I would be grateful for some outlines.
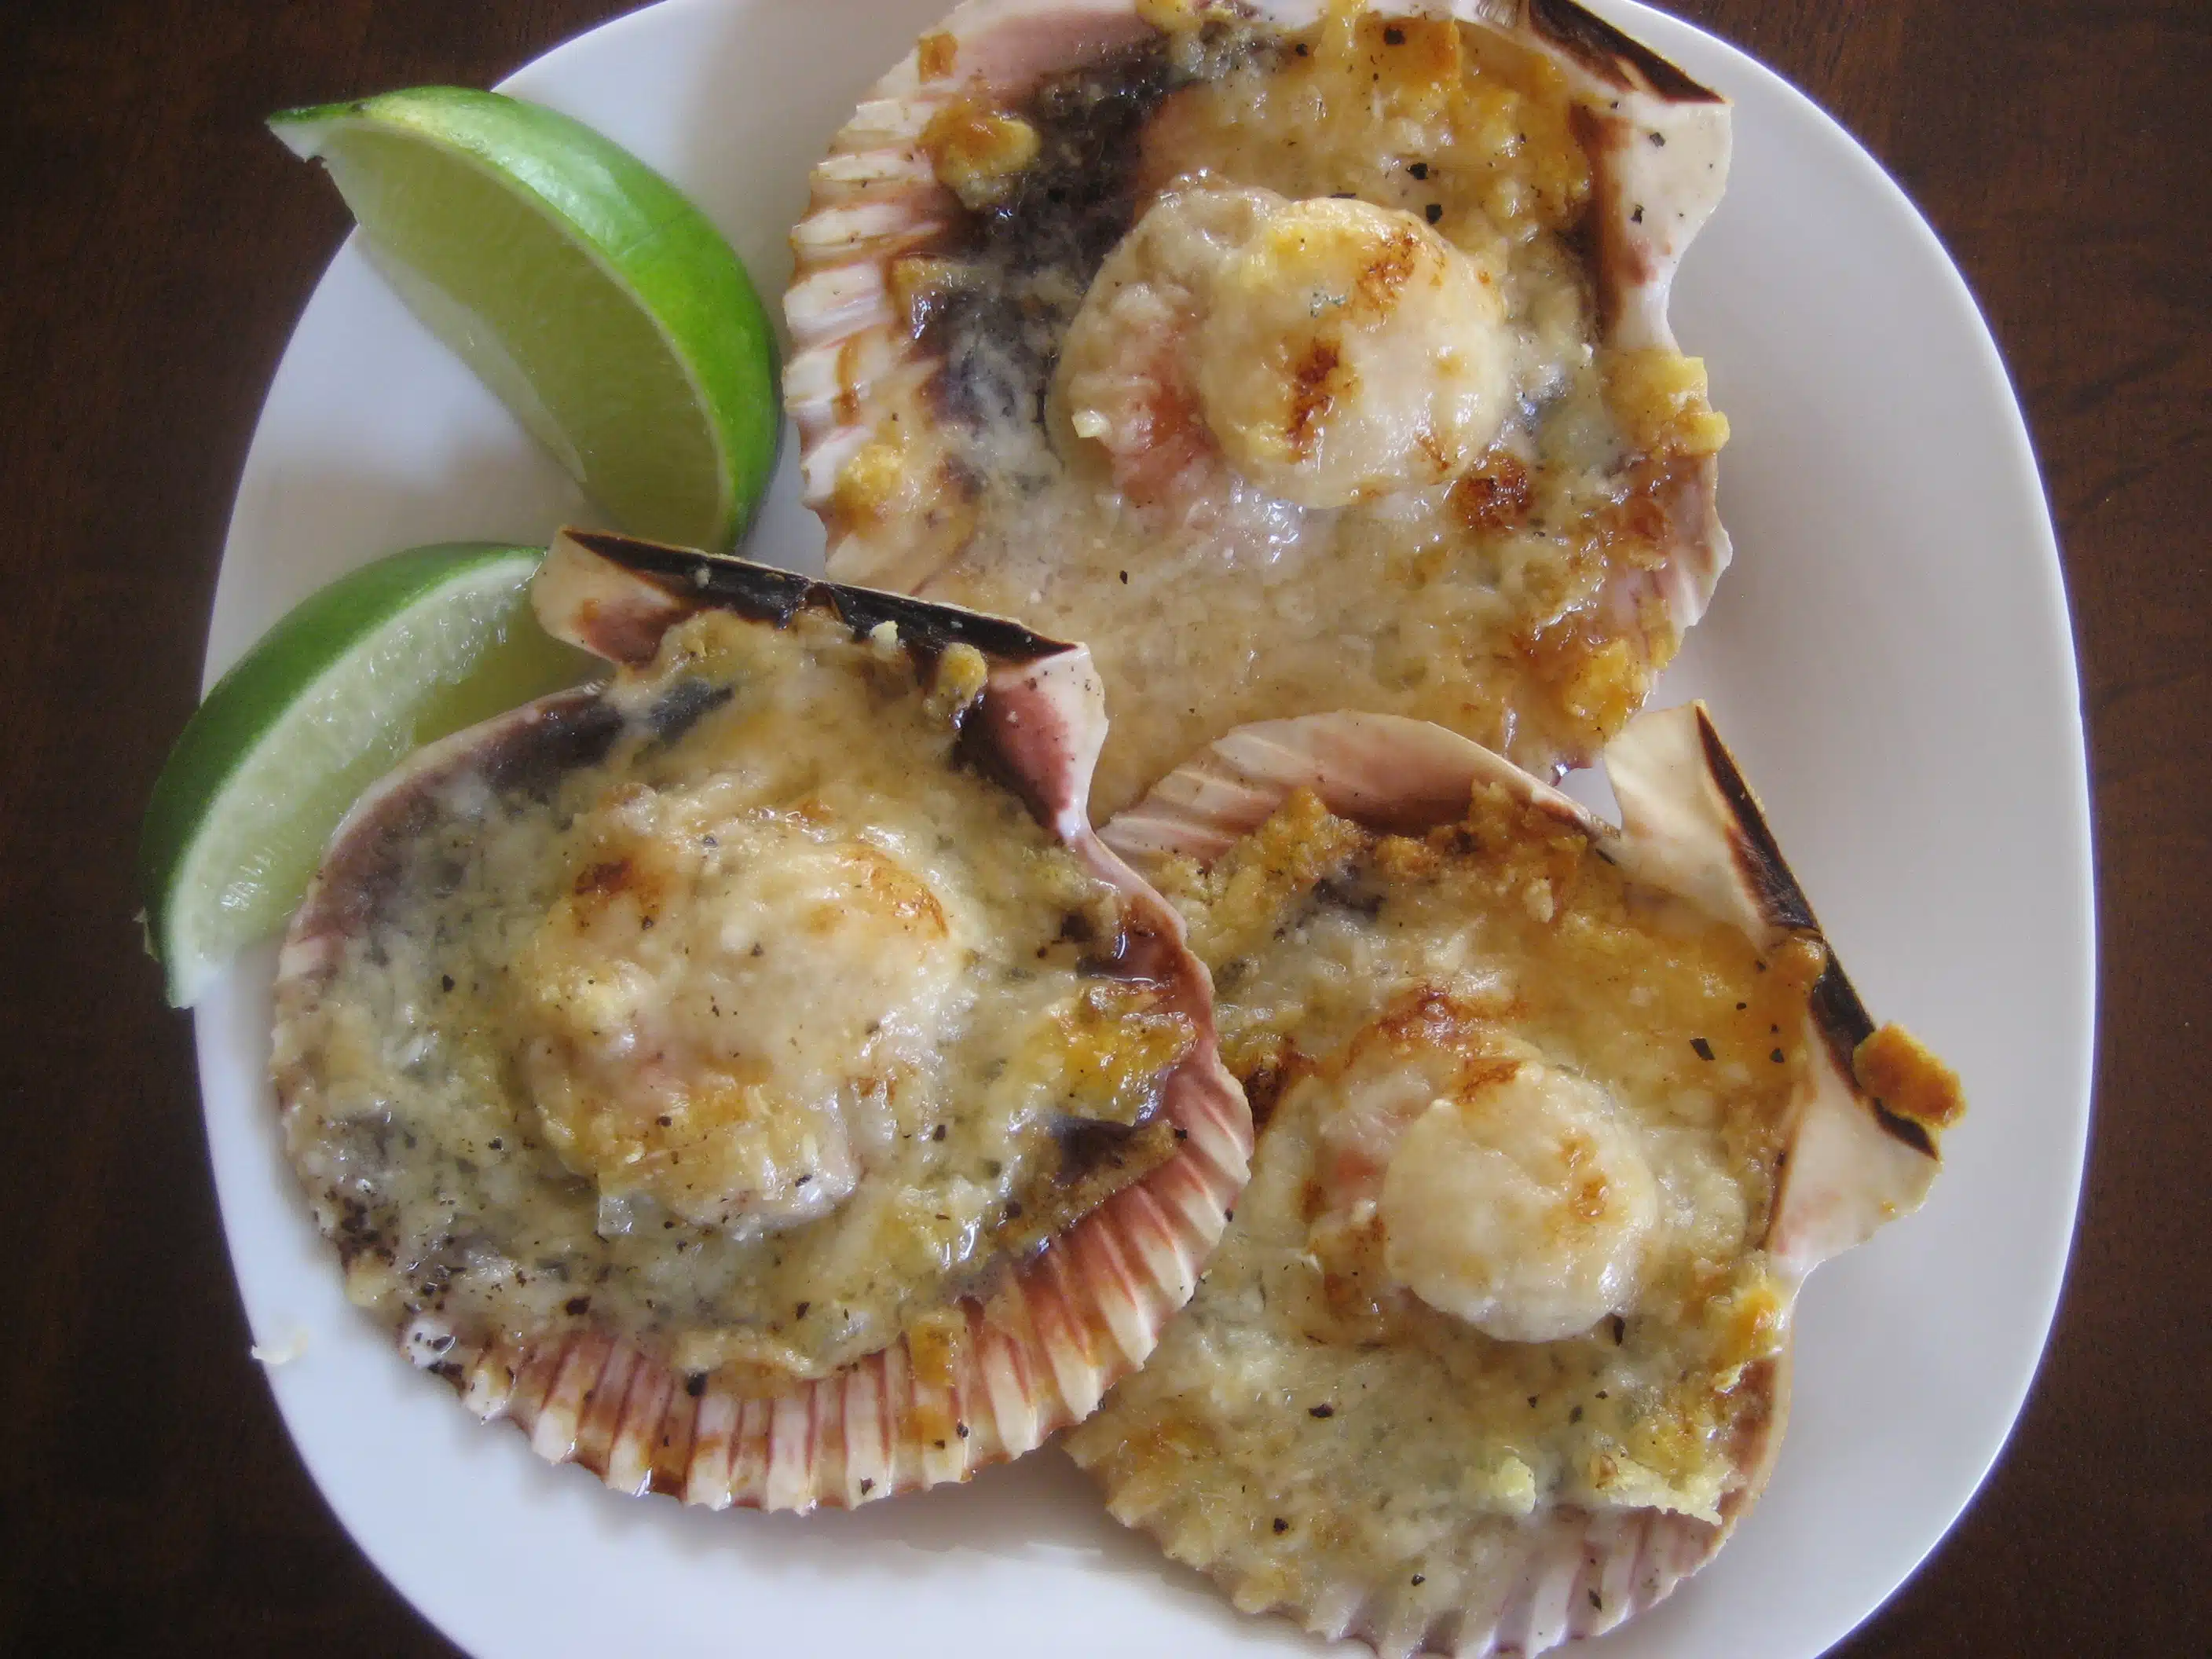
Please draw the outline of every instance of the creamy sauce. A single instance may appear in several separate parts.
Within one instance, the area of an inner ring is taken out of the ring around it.
[[[1240,722],[1341,707],[1435,719],[1540,771],[1589,757],[1635,709],[1677,639],[1650,575],[1683,534],[1660,504],[1724,435],[1697,364],[1674,353],[1616,354],[1603,345],[1585,253],[1592,178],[1563,76],[1545,59],[1478,27],[1345,7],[1297,36],[1212,34],[1053,84],[1024,112],[1042,145],[997,143],[1007,161],[968,252],[901,262],[951,365],[938,408],[894,407],[841,475],[832,507],[836,573],[1012,615],[1090,644],[1105,677],[1113,724],[1091,795],[1098,817],[1120,809],[1185,755]],[[1355,309],[1373,247],[1279,258],[1283,227],[1345,198],[1404,227],[1423,272],[1386,321],[1350,340],[1310,338]],[[1200,245],[1231,239],[1187,206],[1194,191],[1266,195],[1281,222],[1218,253],[1221,274],[1196,281]],[[1119,149],[1069,140],[1097,108],[1115,112]],[[972,147],[939,155],[939,173],[975,193]],[[1134,227],[1109,258],[1099,230]],[[1066,155],[1098,173],[1084,195]]]
[[[1017,797],[962,762],[959,721],[983,683],[983,659],[956,644],[924,673],[885,626],[865,641],[810,611],[781,629],[714,611],[672,629],[649,669],[621,676],[607,696],[621,722],[605,758],[528,788],[471,765],[436,787],[330,978],[280,1014],[276,1058],[289,1148],[323,1226],[346,1254],[350,1294],[396,1321],[425,1317],[473,1338],[590,1326],[619,1332],[678,1368],[760,1380],[818,1376],[891,1341],[1019,1250],[1079,1170],[1069,1132],[1112,1138],[1152,1115],[1161,1079],[1195,1038],[1146,983],[1100,972],[1122,935],[1122,900],[1042,830]]]
[[[1668,896],[1632,884],[1557,818],[1484,793],[1464,823],[1414,841],[1364,831],[1301,793],[1209,870],[1175,865],[1163,878],[1215,975],[1225,1056],[1270,1117],[1233,1223],[1194,1299],[1151,1360],[1070,1443],[1078,1460],[1101,1471],[1117,1510],[1164,1516],[1170,1553],[1227,1572],[1249,1605],[1306,1604],[1317,1586],[1348,1582],[1385,1589],[1439,1612],[1503,1599],[1524,1540],[1560,1511],[1656,1509],[1717,1522],[1772,1402],[1764,1379],[1780,1347],[1786,1299],[1760,1249],[1792,1100],[1808,1061],[1798,1039],[1821,952],[1796,941],[1762,958],[1742,934]]]

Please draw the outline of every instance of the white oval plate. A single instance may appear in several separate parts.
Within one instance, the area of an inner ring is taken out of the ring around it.
[[[2048,1330],[2069,1240],[2088,1112],[2094,957],[2086,771],[2062,574],[2024,427],[1992,343],[1961,280],[1908,201],[1844,132],[1772,73],[1675,20],[1623,3],[1601,9],[1737,104],[1735,167],[1725,204],[1686,261],[1674,315],[1735,425],[1722,495],[1738,559],[1662,691],[1708,696],[1871,1008],[1909,1021],[1964,1073],[1972,1107],[1926,1211],[1819,1273],[1802,1301],[1795,1419],[1770,1492],[1719,1562],[1648,1618],[1600,1644],[1607,1656],[1813,1656],[1841,1638],[1910,1574],[1970,1498],[2012,1425]],[[1283,1620],[1245,1619],[1106,1517],[1073,1467],[1049,1451],[956,1489],[817,1517],[709,1513],[611,1495],[581,1471],[542,1466],[509,1428],[479,1428],[349,1305],[280,1157],[265,1066],[270,951],[241,963],[198,1017],[204,1108],[231,1253],[258,1343],[288,1427],[337,1515],[396,1586],[454,1639],[481,1656],[736,1650],[961,1654],[1042,1646],[1060,1655],[1286,1653],[1316,1647]],[[541,540],[581,502],[493,400],[399,307],[349,243],[315,290],[276,377],[242,477],[213,614],[210,677],[300,597],[367,558],[409,544],[473,536]],[[771,304],[790,269],[784,234],[805,205],[806,170],[863,90],[945,6],[945,0],[669,0],[575,39],[515,76],[510,88],[584,118],[672,176],[729,233]],[[797,502],[790,454],[748,551],[818,568],[821,532]]]

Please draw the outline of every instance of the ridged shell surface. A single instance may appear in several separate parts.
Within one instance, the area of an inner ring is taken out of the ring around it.
[[[1208,866],[1301,791],[1312,790],[1329,811],[1373,830],[1415,837],[1458,821],[1473,791],[1501,790],[1629,875],[1744,932],[1759,950],[1818,935],[1811,908],[1780,858],[1754,800],[1700,704],[1640,716],[1606,757],[1626,824],[1619,829],[1487,751],[1437,727],[1385,716],[1335,714],[1240,728],[1186,763],[1103,832],[1139,868],[1158,872],[1177,859]],[[1218,1513],[1199,1479],[1168,1480],[1144,1449],[1164,1407],[1150,1394],[1133,1418],[1109,1407],[1071,1438],[1070,1451],[1100,1480],[1115,1517],[1156,1537],[1169,1554],[1216,1577],[1242,1611],[1284,1613],[1319,1635],[1365,1640],[1382,1654],[1530,1655],[1613,1628],[1656,1603],[1713,1555],[1757,1499],[1778,1452],[1789,1408],[1788,1299],[1778,1346],[1745,1370],[1734,1395],[1752,1405],[1727,1455],[1736,1474],[1711,1519],[1656,1508],[1539,1505],[1520,1523],[1492,1522],[1474,1559],[1437,1565],[1433,1553],[1389,1577],[1325,1565],[1298,1578]],[[1777,1266],[1786,1299],[1813,1266],[1919,1204],[1937,1168],[1935,1133],[1957,1110],[1954,1095],[1920,1118],[1879,1097],[1854,1061],[1875,1030],[1832,955],[1810,997],[1801,1039],[1808,1060],[1778,1161],[1787,1167],[1759,1244]],[[1297,1178],[1271,1164],[1273,1120],[1263,1132],[1244,1211],[1264,1211],[1270,1185]],[[1270,1480],[1297,1480],[1238,1464],[1236,1481],[1264,1516]],[[1177,1352],[1177,1378],[1206,1374],[1200,1357],[1230,1352],[1212,1337]],[[1235,1229],[1215,1271],[1249,1279]],[[1188,1471],[1209,1455],[1196,1442],[1182,1453]],[[1342,1403],[1310,1414],[1343,1420]],[[1297,1417],[1304,1398],[1281,1407]]]
[[[910,273],[962,251],[974,216],[940,178],[930,149],[937,125],[972,106],[1016,107],[1053,76],[1203,34],[1202,18],[1224,29],[1298,31],[1347,9],[1279,0],[1232,7],[1119,0],[973,0],[957,8],[872,90],[814,172],[811,210],[792,234],[796,271],[784,303],[793,343],[785,397],[801,437],[802,492],[826,524],[833,577],[952,599],[976,582],[1012,584],[988,602],[1020,614],[1032,580],[962,562],[977,532],[962,490],[999,461],[977,461],[947,436],[948,357]],[[1667,302],[1679,260],[1720,198],[1730,149],[1729,106],[1670,65],[1565,0],[1447,5],[1408,0],[1368,12],[1476,25],[1553,66],[1571,97],[1577,138],[1589,162],[1587,276],[1597,345],[1624,358],[1644,353],[1677,363]],[[1594,591],[1554,611],[1516,612],[1492,635],[1453,616],[1446,667],[1486,688],[1397,710],[1441,720],[1472,696],[1477,736],[1492,742],[1488,700],[1546,674],[1545,727],[1513,738],[1515,758],[1539,769],[1583,763],[1632,705],[1639,686],[1703,613],[1731,552],[1715,509],[1717,462],[1709,448],[1674,454],[1645,484],[1622,484],[1624,507],[1657,551],[1607,571]],[[1157,733],[1133,718],[1163,665],[1118,659],[1098,617],[1050,623],[1090,640],[1122,698],[1094,803],[1102,816],[1122,808],[1193,744],[1239,720],[1304,711],[1291,669],[1250,688],[1209,732],[1194,708]],[[1283,533],[1245,484],[1233,484],[1220,529],[1190,530],[1199,509],[1161,508],[1178,533],[1249,550]],[[1485,499],[1513,501],[1527,481],[1509,470],[1503,495],[1473,495],[1451,510],[1480,522]],[[1038,425],[1072,469],[1067,416],[1042,410]],[[1029,533],[1002,525],[991,534],[1048,545],[1063,538],[1056,520]],[[1154,602],[1139,570],[1123,576],[1132,617]],[[1429,623],[1415,594],[1406,599],[1410,641]],[[1200,702],[1209,688],[1191,662],[1174,672],[1194,675],[1185,702]],[[1121,603],[1083,587],[1080,608]],[[1056,617],[1058,599],[1041,598],[1032,619]],[[1632,668],[1602,653],[1613,642],[1629,651]],[[1377,703],[1345,692],[1322,706]],[[1112,512],[1146,499],[1133,484]],[[1024,329],[1040,326],[1024,300]]]
[[[1200,1030],[1201,1040],[1161,1082],[1157,1111],[1176,1132],[1172,1154],[959,1297],[952,1317],[819,1377],[765,1389],[714,1371],[680,1371],[663,1350],[597,1326],[469,1333],[427,1308],[400,1324],[399,1347],[410,1362],[446,1379],[478,1417],[514,1423],[542,1458],[583,1465],[622,1492],[667,1492],[695,1504],[793,1510],[850,1505],[950,1480],[1025,1452],[1095,1409],[1106,1389],[1143,1361],[1169,1317],[1187,1300],[1249,1170],[1250,1115],[1212,1048],[1208,987],[1171,910],[1091,833],[1080,805],[1101,723],[1095,679],[1083,653],[1004,621],[808,580],[738,561],[579,532],[557,541],[533,598],[553,631],[619,663],[650,659],[663,632],[702,608],[732,608],[775,629],[806,612],[834,614],[858,639],[890,622],[917,659],[966,643],[983,652],[991,677],[974,714],[983,763],[1000,768],[1037,818],[1149,928],[1146,971]],[[368,924],[394,839],[418,833],[440,801],[507,769],[561,767],[605,695],[588,689],[544,700],[424,750],[358,803],[339,831],[283,945],[276,989],[280,1111],[295,1113],[301,1073],[287,1036],[314,1006],[349,938]]]

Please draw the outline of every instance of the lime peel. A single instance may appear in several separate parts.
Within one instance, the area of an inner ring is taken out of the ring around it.
[[[169,1000],[180,1007],[198,1001],[238,947],[276,930],[300,899],[331,833],[359,794],[414,747],[586,676],[595,660],[544,635],[529,611],[528,586],[544,550],[481,543],[416,549],[371,563],[313,595],[284,617],[216,684],[173,749],[154,790],[142,837],[138,867],[149,946],[165,968]]]
[[[773,329],[742,264],[711,222],[673,185],[611,142],[559,112],[495,93],[435,86],[287,112],[270,118],[271,130],[298,155],[322,161],[362,225],[366,251],[410,310],[469,364],[622,526],[643,536],[719,550],[732,547],[771,477],[781,424]]]

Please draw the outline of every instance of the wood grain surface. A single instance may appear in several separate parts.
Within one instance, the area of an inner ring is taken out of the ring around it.
[[[450,1651],[356,1552],[301,1471],[248,1348],[208,1174],[187,1020],[165,1009],[134,928],[130,858],[148,787],[192,702],[229,500],[260,399],[295,316],[344,227],[337,201],[267,137],[260,118],[286,105],[423,82],[486,82],[618,9],[601,0],[9,0],[0,82],[0,471],[14,526],[0,547],[0,1231],[8,1336],[0,1351],[0,1652],[425,1654]],[[1987,1653],[2175,1655],[2212,1651],[2212,1411],[2197,1391],[2212,1376],[2212,979],[2203,967],[2212,944],[2212,555],[2201,495],[2212,480],[2212,6],[2190,0],[1683,0],[1680,10],[1778,68],[1863,140],[1929,215],[1979,295],[2025,401],[2067,557],[2096,787],[2103,963],[2097,1117],[2081,1232],[2051,1348],[2011,1447],[1972,1510],[1911,1583],[1841,1650],[1856,1659]]]

